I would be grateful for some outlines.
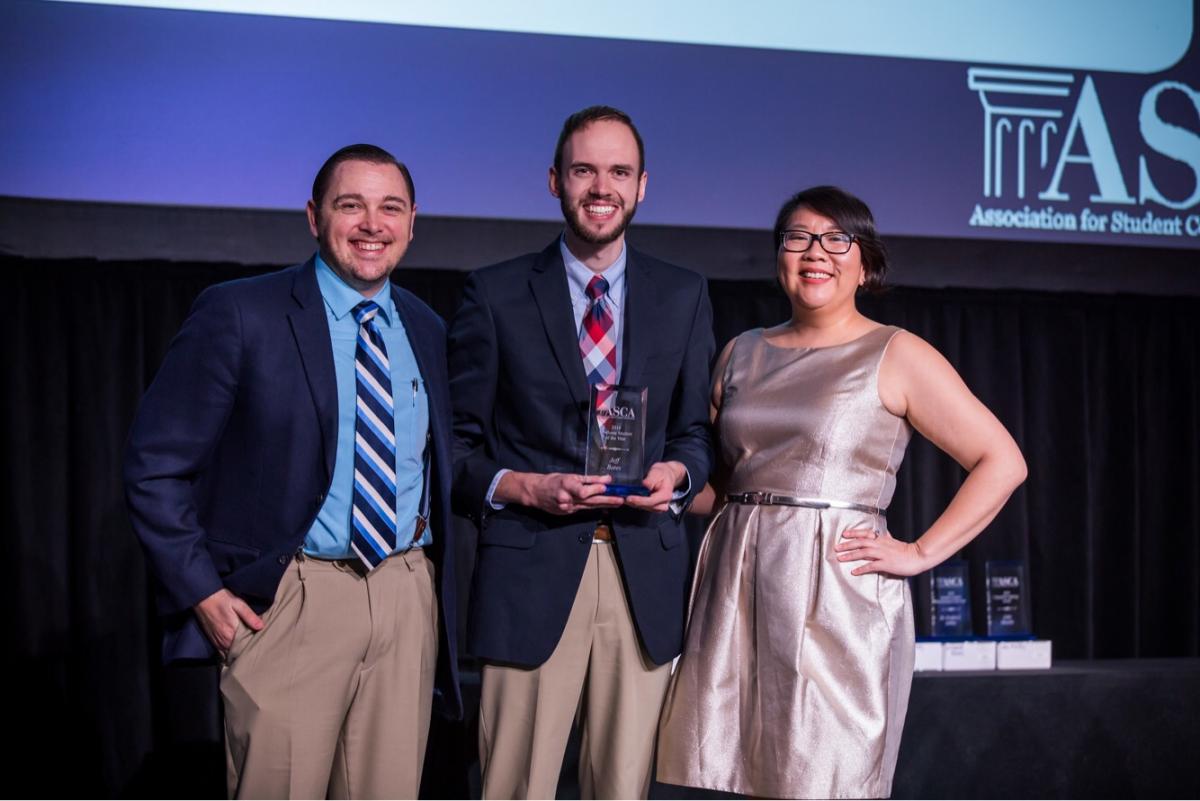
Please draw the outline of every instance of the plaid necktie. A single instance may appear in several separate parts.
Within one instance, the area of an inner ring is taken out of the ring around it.
[[[359,328],[355,355],[356,399],[355,449],[352,507],[351,547],[369,570],[381,563],[396,548],[396,464],[392,386],[389,362],[384,341],[374,320],[380,309],[373,301],[364,301],[353,309]]]
[[[614,340],[613,318],[604,298],[609,286],[607,280],[597,275],[590,280],[585,291],[590,300],[580,328],[579,345],[585,371],[590,384],[615,384],[617,379],[616,360],[616,348]]]

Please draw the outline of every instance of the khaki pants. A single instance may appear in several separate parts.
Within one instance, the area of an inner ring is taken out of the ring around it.
[[[390,557],[366,577],[344,563],[298,557],[289,567],[264,618],[265,627],[255,634],[244,626],[236,633],[220,682],[225,711],[227,778],[231,798],[415,798],[419,785],[430,718],[437,645],[437,614],[432,565],[420,549]]]
[[[649,788],[657,724],[670,673],[670,665],[655,666],[643,654],[628,606],[613,544],[593,544],[566,627],[554,652],[547,661],[535,669],[484,665],[480,714],[480,748],[484,798],[554,798],[570,727],[577,710],[582,732],[579,781],[583,798],[645,798]]]

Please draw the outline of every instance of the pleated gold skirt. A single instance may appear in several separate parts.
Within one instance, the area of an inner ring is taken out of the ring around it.
[[[799,798],[888,798],[909,696],[914,653],[911,605],[907,580],[875,574],[851,576],[854,563],[838,563],[834,547],[842,530],[886,526],[884,519],[861,511],[727,503],[705,536],[698,562],[685,647],[670,684],[659,732],[657,779],[663,782],[766,797]]]

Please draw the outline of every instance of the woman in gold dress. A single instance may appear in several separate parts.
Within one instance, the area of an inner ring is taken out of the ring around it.
[[[858,290],[880,286],[887,260],[869,209],[860,200],[835,187],[814,187],[792,197],[781,209],[775,225],[778,279],[793,308],[788,323],[742,333],[725,348],[715,370],[711,402],[724,475],[697,500],[697,512],[720,508],[703,541],[696,572],[685,648],[671,683],[659,731],[658,781],[760,796],[806,798],[877,798],[889,796],[913,671],[913,625],[907,578],[929,569],[956,553],[991,521],[1026,474],[1025,463],[1012,437],[932,346],[911,333],[867,319],[855,307]],[[884,515],[906,445],[914,428],[961,464],[969,474],[943,514],[913,543],[891,537]]]

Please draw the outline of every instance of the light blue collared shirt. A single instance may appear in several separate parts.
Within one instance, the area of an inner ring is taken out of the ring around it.
[[[304,553],[326,559],[351,558],[350,537],[356,415],[355,351],[359,326],[352,313],[353,309],[366,298],[343,281],[318,255],[316,259],[316,277],[324,303],[333,352],[338,404],[337,442],[332,481],[323,504],[305,539]],[[420,504],[424,478],[424,454],[429,423],[428,402],[425,387],[403,324],[396,309],[389,283],[371,299],[381,307],[375,321],[386,346],[392,381],[396,451],[396,473],[397,551],[408,548]],[[426,546],[432,542],[432,531],[427,527],[417,545]]]

